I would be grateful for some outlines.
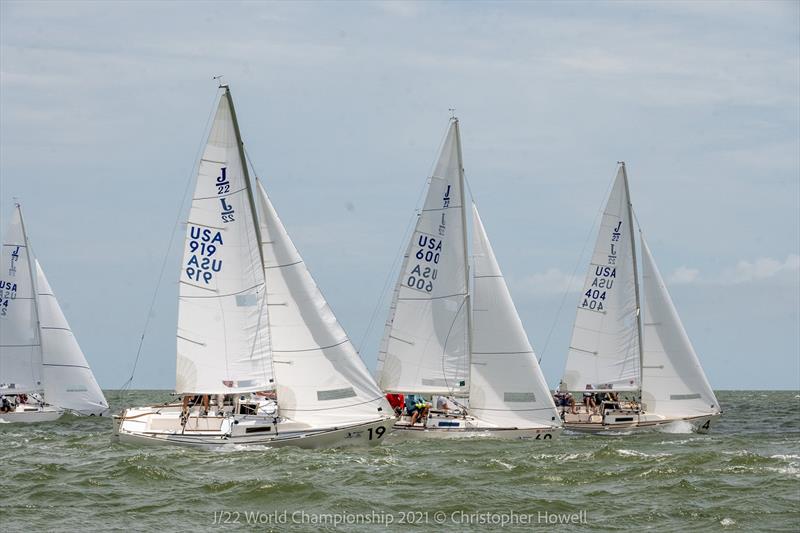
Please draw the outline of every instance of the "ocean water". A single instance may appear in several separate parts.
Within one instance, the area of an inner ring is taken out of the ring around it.
[[[619,531],[800,531],[800,393],[788,391],[723,391],[717,394],[726,413],[708,435],[687,434],[679,426],[668,432],[615,436],[565,435],[558,441],[503,441],[481,438],[452,441],[389,441],[371,450],[244,449],[225,452],[205,452],[173,447],[140,448],[111,442],[111,418],[65,418],[49,425],[0,425],[0,531],[215,531],[476,531],[490,529],[520,530]],[[133,391],[123,398],[115,391],[107,392],[113,408],[164,401],[169,397],[165,391]]]

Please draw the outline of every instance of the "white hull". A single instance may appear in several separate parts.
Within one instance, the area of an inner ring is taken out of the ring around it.
[[[51,422],[60,418],[66,411],[52,406],[37,406],[24,404],[16,407],[14,411],[4,413],[0,413],[0,424],[7,423],[28,423]]]
[[[230,448],[237,446],[265,446],[269,447],[294,446],[305,448],[365,447],[379,445],[391,430],[395,418],[385,418],[338,427],[312,428],[304,424],[281,419],[277,423],[273,417],[254,415],[236,415],[214,416],[213,412],[205,417],[193,412],[187,419],[185,426],[181,424],[179,407],[145,407],[126,410],[114,417],[114,433],[119,442],[141,445],[179,445],[211,450]]]
[[[624,433],[660,430],[672,425],[685,423],[692,432],[699,433],[707,433],[720,417],[720,413],[688,417],[668,416],[651,413],[642,413],[637,415],[622,417],[614,417],[594,415],[590,418],[567,414],[564,424],[564,429],[585,433],[613,433],[617,432]],[[616,421],[616,418],[622,418],[624,421]]]
[[[550,426],[531,427],[527,428],[490,426],[471,416],[448,415],[432,413],[424,425],[420,422],[410,425],[410,417],[404,415],[393,427],[392,438],[414,439],[441,438],[445,439],[479,437],[515,440],[550,440],[557,439],[562,431],[562,427]]]

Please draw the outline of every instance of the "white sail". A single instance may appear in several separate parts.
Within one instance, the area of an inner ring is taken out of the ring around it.
[[[35,259],[37,279],[39,321],[42,344],[42,374],[45,398],[48,404],[67,409],[83,415],[100,415],[108,410],[108,404],[65,317],[39,262]]]
[[[282,416],[317,427],[324,427],[375,419],[377,415],[391,413],[390,407],[315,283],[284,227],[261,184],[257,182],[257,198],[261,231],[270,325],[270,334],[279,406]]]
[[[644,357],[642,390],[643,402],[647,411],[666,415],[689,416],[720,412],[719,404],[704,373],[697,356],[682,324],[647,244],[642,236],[641,242],[643,270],[644,306],[644,330],[643,339]]]
[[[5,234],[0,261],[0,393],[22,393],[42,390],[41,366],[42,362],[41,343],[35,297],[36,291],[32,268],[32,253],[25,231],[21,208],[17,205]]]
[[[410,242],[401,269],[391,314],[387,323],[378,364],[380,388],[388,392],[466,395],[469,389],[469,311],[465,241],[466,237],[463,208],[463,185],[458,122],[454,119],[451,124],[438,161],[430,181],[425,201]]]
[[[230,93],[226,90],[220,101],[201,161],[187,226],[184,254],[179,281],[179,316],[177,332],[177,366],[176,389],[177,393],[203,393],[214,394],[273,389],[262,262],[248,181]]]
[[[568,390],[612,389],[617,390],[638,390],[640,385],[639,336],[637,321],[638,306],[636,300],[635,274],[628,191],[624,169],[621,165],[603,215],[596,243],[578,305],[563,381]]]
[[[505,427],[528,427],[532,425],[553,425],[559,418],[552,398],[513,302],[476,207],[473,203],[473,229],[474,281],[472,307],[473,317],[472,371],[469,401],[470,415],[495,425]]]

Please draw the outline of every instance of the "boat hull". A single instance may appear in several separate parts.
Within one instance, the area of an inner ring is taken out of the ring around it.
[[[405,439],[426,439],[430,438],[449,439],[482,437],[512,440],[552,440],[558,438],[562,432],[562,428],[557,426],[544,426],[524,428],[490,426],[471,416],[445,414],[440,412],[433,412],[429,417],[425,424],[418,423],[411,426],[409,416],[403,416],[393,427],[392,438]]]
[[[391,430],[394,418],[383,418],[367,422],[328,428],[311,428],[290,422],[275,423],[273,418],[254,416],[229,416],[223,417],[190,415],[185,428],[174,426],[174,412],[163,416],[159,413],[138,413],[129,418],[125,410],[121,415],[114,415],[114,436],[119,442],[138,445],[176,445],[210,450],[232,448],[239,446],[275,447],[292,446],[311,449],[349,447],[369,447],[379,445]],[[153,429],[160,424],[163,429]],[[165,420],[157,420],[159,416]]]
[[[19,406],[13,411],[4,413],[0,413],[0,424],[9,423],[31,423],[52,422],[64,415],[65,411],[61,409],[52,406],[36,407],[35,406]]]
[[[689,430],[696,433],[707,433],[715,424],[722,414],[710,414],[693,417],[670,417],[658,415],[642,415],[641,419],[628,422],[614,422],[610,423],[594,422],[564,422],[564,429],[584,433],[605,434],[639,432],[658,430],[664,429],[668,426],[687,422]]]

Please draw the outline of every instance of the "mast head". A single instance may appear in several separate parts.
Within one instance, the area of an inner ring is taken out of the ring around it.
[[[222,79],[224,75],[216,75],[218,76],[213,76],[212,79],[217,81],[218,83],[218,88],[223,88],[227,91],[229,90],[229,86],[227,83],[223,83]]]
[[[454,107],[450,107],[452,108],[448,108],[448,110],[450,113],[450,119],[451,121],[458,122],[458,118],[455,114],[456,108]]]

